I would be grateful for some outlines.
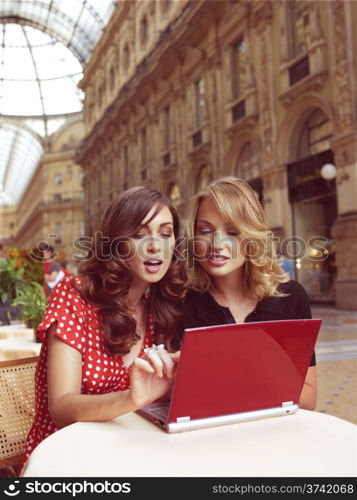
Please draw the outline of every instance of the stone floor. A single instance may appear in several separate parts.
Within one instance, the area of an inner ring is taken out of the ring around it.
[[[357,312],[338,310],[333,307],[312,307],[313,317],[323,320],[316,347],[318,383],[318,399],[316,411],[330,414],[357,424]]]

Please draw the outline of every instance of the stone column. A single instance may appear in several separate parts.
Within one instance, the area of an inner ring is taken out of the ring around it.
[[[260,79],[257,83],[260,114],[260,122],[262,146],[262,162],[263,168],[269,168],[274,165],[275,153],[276,127],[274,107],[274,79],[272,37],[272,7],[271,2],[258,2],[253,8],[253,20],[257,33],[259,57],[258,55]]]
[[[282,240],[292,234],[291,219],[291,209],[288,198],[286,165],[278,165],[268,169],[264,169],[262,173],[263,180],[264,206],[267,224],[274,234]]]
[[[273,37],[272,28],[273,14],[271,2],[257,2],[253,7],[253,15],[252,20],[256,29],[257,37],[259,72],[259,78],[257,82],[260,114],[259,114],[262,148],[261,156],[262,166],[261,174],[263,179],[264,205],[267,223],[277,237],[284,239],[291,231],[290,210],[287,195],[287,178],[285,165],[276,165],[276,110],[274,102],[274,74],[272,41]]]
[[[208,93],[208,98],[210,105],[210,117],[209,117],[211,124],[215,124],[214,131],[210,136],[212,156],[211,157],[214,167],[214,177],[219,178],[223,172],[223,153],[222,149],[224,133],[224,115],[222,111],[224,108],[224,104],[222,101],[222,90],[220,86],[220,75],[222,71],[222,59],[220,51],[216,43],[210,49],[210,53],[205,63],[204,67],[209,80],[209,84],[207,89]]]
[[[332,148],[334,151],[337,170],[337,176],[336,180],[337,190],[338,217],[333,226],[332,231],[332,235],[336,242],[336,251],[337,277],[335,284],[336,302],[336,307],[344,309],[348,309],[357,310],[357,193],[357,139],[356,134],[350,134],[339,139],[335,139],[332,144]]]
[[[331,37],[333,68],[333,75],[337,131],[331,143],[331,147],[334,152],[337,171],[336,185],[337,189],[338,217],[333,226],[332,234],[336,242],[337,279],[335,283],[336,303],[337,308],[357,310],[357,170],[357,154],[356,121],[355,112],[356,100],[352,77],[354,71],[351,17],[351,3],[338,0],[329,1],[329,11],[331,27]]]

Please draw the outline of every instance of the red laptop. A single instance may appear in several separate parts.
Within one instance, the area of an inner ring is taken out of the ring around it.
[[[321,319],[307,319],[235,324],[189,329],[185,330],[171,401],[166,403],[152,403],[137,411],[168,432],[177,432],[269,417],[296,414],[302,388],[313,353],[321,323]]]

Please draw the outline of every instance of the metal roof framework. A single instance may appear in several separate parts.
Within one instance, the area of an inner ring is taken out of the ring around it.
[[[83,67],[88,60],[109,20],[117,2],[109,0],[0,0],[0,205],[16,204],[20,199],[43,153],[42,139],[52,134],[62,126],[70,115],[81,111],[83,95],[77,85],[83,74]]]

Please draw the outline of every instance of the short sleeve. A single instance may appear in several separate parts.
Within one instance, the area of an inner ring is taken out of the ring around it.
[[[84,330],[84,301],[78,292],[73,287],[71,283],[72,279],[69,277],[63,279],[56,285],[51,294],[50,299],[47,305],[44,316],[37,329],[37,336],[43,342],[46,338],[47,332],[53,323],[57,322],[57,327],[55,333],[57,337],[67,344],[83,354],[85,349],[86,336]]]

